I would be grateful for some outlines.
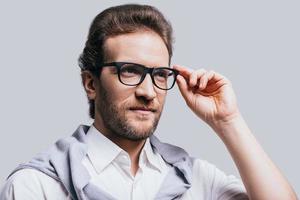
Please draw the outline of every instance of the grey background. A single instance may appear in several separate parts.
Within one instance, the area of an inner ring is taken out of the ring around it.
[[[299,1],[288,0],[280,1],[243,1],[239,0],[215,1],[185,1],[134,1],[141,3],[148,3],[158,7],[173,24],[176,39],[173,63],[181,64],[195,69],[199,68],[212,69],[226,76],[231,80],[238,99],[239,108],[253,133],[275,163],[285,175],[298,194],[300,194],[299,157],[299,115],[300,111],[299,100],[299,57],[300,43],[299,34],[300,6]],[[129,1],[60,1],[56,0],[48,1],[29,0],[25,1],[12,1],[0,2],[0,19],[1,25],[0,48],[1,58],[0,89],[1,93],[0,106],[1,135],[0,146],[1,169],[0,174],[1,186],[8,174],[18,163],[26,161],[39,152],[45,149],[59,138],[70,135],[80,124],[88,124],[92,122],[88,116],[88,105],[81,83],[77,59],[83,48],[91,21],[98,13],[108,7]],[[176,86],[169,94],[161,121],[156,134],[163,140],[183,147],[192,155],[209,161],[227,173],[239,176],[236,167],[222,142],[210,128],[196,117],[186,106]]]

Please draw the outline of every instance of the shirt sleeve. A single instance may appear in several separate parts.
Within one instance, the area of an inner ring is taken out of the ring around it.
[[[219,170],[216,166],[204,160],[196,159],[194,163],[194,172],[193,179],[197,179],[194,181],[200,191],[206,192],[205,199],[224,200],[247,200],[249,199],[244,186],[241,180],[232,175],[226,175],[223,171]]]
[[[16,172],[11,176],[9,178],[5,183],[1,191],[0,196],[0,200],[30,200],[57,199],[69,199],[68,195],[63,189],[60,183],[44,174],[43,173],[33,169],[23,169]]]

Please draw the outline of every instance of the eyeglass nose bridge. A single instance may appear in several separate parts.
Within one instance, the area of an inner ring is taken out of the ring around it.
[[[144,80],[147,74],[149,73],[152,81],[152,84],[156,86],[157,87],[158,87],[155,82],[153,75],[152,76],[154,68],[152,68],[144,67],[144,70],[140,80],[138,84],[136,85],[140,85]]]

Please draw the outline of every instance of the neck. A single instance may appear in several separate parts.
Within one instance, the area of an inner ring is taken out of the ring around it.
[[[103,126],[101,126],[101,123],[97,123],[97,122],[96,118],[93,124],[97,130],[110,140],[113,142],[129,154],[131,160],[132,166],[132,171],[134,175],[138,168],[139,159],[139,156],[144,145],[146,141],[146,139],[137,141],[130,140],[113,133]]]

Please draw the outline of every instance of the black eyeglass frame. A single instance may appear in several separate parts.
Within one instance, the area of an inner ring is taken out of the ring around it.
[[[142,83],[144,80],[147,74],[149,73],[152,80],[152,83],[158,88],[164,90],[168,90],[172,89],[175,84],[177,76],[179,73],[179,71],[178,70],[167,67],[147,67],[141,64],[130,62],[111,62],[109,63],[104,63],[97,66],[94,70],[99,70],[103,67],[116,67],[118,75],[118,78],[121,83],[128,86],[136,86]],[[120,76],[121,67],[126,64],[133,64],[139,66],[143,68],[143,73],[140,80],[137,84],[128,84],[123,82]],[[173,72],[174,80],[172,84],[169,88],[165,89],[166,88],[162,88],[156,84],[154,79],[153,74],[152,76],[154,70],[158,70],[156,69],[165,69],[169,70]]]

